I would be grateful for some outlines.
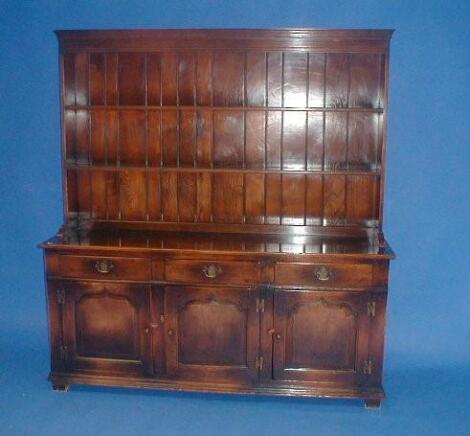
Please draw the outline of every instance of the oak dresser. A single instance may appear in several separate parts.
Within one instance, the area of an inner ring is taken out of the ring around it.
[[[382,233],[383,218],[389,45],[391,30],[332,30],[310,29],[246,30],[179,30],[57,31],[60,49],[64,223],[55,236],[42,244],[45,262],[51,356],[50,380],[55,390],[67,390],[71,384],[136,387],[194,391],[363,399],[367,407],[378,407],[385,394],[381,385],[389,262],[394,256]]]

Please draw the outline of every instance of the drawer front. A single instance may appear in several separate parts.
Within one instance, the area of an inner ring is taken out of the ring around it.
[[[99,257],[89,256],[59,255],[48,260],[47,266],[48,274],[56,276],[75,278],[106,279],[137,280],[150,280],[151,272],[150,262],[148,259],[136,258]]]
[[[259,267],[257,263],[240,261],[220,261],[222,262],[182,260],[167,260],[165,263],[165,280],[172,282],[203,283],[219,283],[242,284],[253,284],[259,282]]]
[[[364,264],[310,264],[288,263],[278,263],[275,268],[275,283],[280,285],[305,286],[309,286],[325,288],[365,288],[371,286],[372,283],[373,269],[372,265]]]

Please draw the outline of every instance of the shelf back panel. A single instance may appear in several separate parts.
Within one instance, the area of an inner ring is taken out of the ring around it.
[[[61,48],[65,205],[66,219],[135,222],[222,225],[228,226],[259,225],[262,233],[264,226],[345,226],[373,228],[381,226],[383,196],[384,154],[389,31],[322,31],[305,29],[301,31],[185,31],[179,35],[172,31],[81,31],[59,32]]]

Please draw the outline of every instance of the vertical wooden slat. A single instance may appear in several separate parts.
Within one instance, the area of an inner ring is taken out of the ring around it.
[[[89,74],[88,53],[86,52],[78,52],[75,56],[75,92],[76,100],[75,104],[78,106],[84,106],[88,105],[89,97],[89,85],[88,78]]]
[[[350,114],[349,124],[348,159],[348,168],[351,170],[375,170],[377,166],[377,153],[378,115],[373,113],[355,112]]]
[[[63,85],[62,83],[63,91],[63,104],[66,106],[72,106],[76,104],[75,83],[75,55],[72,53],[65,53],[63,56]]]
[[[119,104],[124,105],[145,105],[145,53],[119,53],[119,72],[118,76],[119,84]]]
[[[148,190],[148,197],[149,219],[152,221],[156,221],[160,220],[161,216],[161,190],[160,186],[161,180],[161,176],[159,172],[155,171],[149,171]]]
[[[305,205],[304,201],[305,197],[305,178],[303,174],[287,174],[285,173],[281,175],[281,188],[282,192],[281,199],[281,204],[282,224],[293,225],[304,225],[305,209]]]
[[[288,107],[305,107],[307,104],[307,100],[308,54],[301,52],[286,52],[284,55],[284,61],[283,98],[283,106]]]
[[[154,110],[149,110],[147,115],[148,135],[148,160],[149,166],[158,167],[160,166],[162,149],[161,151],[161,144],[160,119],[161,115],[160,111]]]
[[[117,113],[116,119],[117,123],[117,129],[116,162],[116,166],[119,168],[121,165],[121,149],[120,126],[120,115],[118,111]],[[117,184],[118,204],[118,219],[121,220],[122,218],[121,182],[120,172],[117,172],[116,177]],[[119,68],[117,68],[117,72],[116,83],[119,84]],[[117,102],[119,102],[119,87],[117,84]],[[117,54],[117,65],[119,65],[119,54]]]
[[[176,166],[177,164],[177,111],[171,110],[165,110],[161,112],[162,122],[162,152],[163,166]]]
[[[196,143],[196,162],[198,167],[211,167],[212,161],[212,151],[213,147],[212,143],[213,137],[213,118],[211,110],[197,110]]]
[[[266,53],[262,52],[248,52],[246,55],[246,63],[247,67],[246,76],[246,102],[247,106],[264,106],[266,102],[265,99],[266,77]]]
[[[210,51],[204,50],[198,51],[197,60],[196,87],[197,104],[201,106],[210,106],[212,103],[212,55]]]
[[[119,172],[120,186],[120,195],[121,215],[123,220],[145,220],[146,216],[146,187],[145,170],[122,170]]]
[[[284,113],[283,127],[282,156],[282,169],[287,170],[305,170],[306,138],[306,112],[302,111],[288,111]]]
[[[280,224],[281,210],[281,174],[266,174],[266,189],[265,193],[266,197],[265,202],[265,224]]]
[[[92,178],[92,218],[97,219],[106,219],[106,175],[104,171],[92,170],[90,174]]]
[[[378,87],[377,106],[379,108],[384,108],[385,102],[387,78],[386,76],[387,74],[386,67],[387,69],[387,55],[383,54],[379,56],[378,80],[377,78]]]
[[[208,223],[212,221],[212,178],[210,173],[204,172],[198,172],[197,175],[197,221],[200,222]]]
[[[188,106],[194,105],[196,101],[194,93],[195,87],[196,56],[194,52],[183,52],[179,54],[178,71],[178,87],[179,105]]]
[[[197,120],[195,111],[183,110],[185,111],[180,111],[180,133],[179,162],[180,166],[194,166],[194,154],[196,135]]]
[[[85,164],[89,164],[89,143],[90,139],[89,130],[89,112],[84,110],[77,110],[76,113],[76,158],[77,163]]]
[[[240,52],[224,52],[216,51],[213,55],[213,67],[212,71],[213,79],[213,97],[215,106],[243,106],[243,91],[244,79],[243,75],[244,61],[244,53]]]
[[[163,52],[162,55],[162,63],[161,67],[162,73],[162,105],[172,106],[177,104],[177,57],[176,53],[172,52]]]
[[[320,112],[308,111],[307,145],[306,158],[307,162],[307,170],[322,170],[323,156],[323,133],[324,113]]]
[[[324,175],[324,217],[326,224],[334,225],[337,224],[344,224],[346,212],[345,207],[345,199],[346,193],[345,191],[346,183],[344,175]]]
[[[377,220],[377,212],[375,206],[378,202],[376,196],[376,178],[372,176],[365,176],[351,175],[346,177],[349,179],[347,185],[347,198],[348,196],[346,215],[349,223],[364,225],[364,221]]]
[[[264,220],[265,194],[265,174],[245,174],[245,222],[251,224],[263,224]]]
[[[117,171],[106,171],[106,189],[107,211],[107,219],[115,220],[120,218],[120,212],[119,189],[119,175]]]
[[[116,53],[106,53],[106,87],[105,91],[106,97],[106,105],[113,105],[117,104],[118,100],[118,80],[117,82],[118,74],[118,57]]]
[[[265,124],[265,112],[259,111],[250,111],[246,113],[246,129],[245,166],[248,168],[263,168],[265,163],[265,148],[266,140],[265,135],[266,131]]]
[[[146,211],[145,214],[145,218],[148,222],[150,219],[150,181],[149,166],[150,146],[149,129],[150,131],[149,120],[149,112],[147,108],[149,104],[148,99],[149,92],[148,91],[148,53],[144,53],[144,75],[145,97],[145,159],[145,193],[146,197],[145,206]]]
[[[267,122],[266,153],[266,169],[281,169],[281,130],[282,126],[281,111],[269,111],[267,115]]]
[[[77,171],[78,175],[78,209],[81,214],[89,214],[91,209],[90,204],[90,191],[91,193],[90,185],[91,187],[90,180],[90,171],[86,168],[82,168]]]
[[[148,105],[161,105],[161,58],[160,53],[147,53],[147,67],[146,71],[147,79],[147,99]]]
[[[214,114],[214,133],[213,156],[213,162],[215,167],[235,167],[240,168],[243,164],[244,126],[243,119],[243,113],[240,111],[216,111]]]
[[[375,118],[377,122],[376,141],[376,157],[372,160],[376,163],[375,168],[378,171],[384,172],[383,164],[385,139],[384,135],[385,121],[386,120],[384,114],[375,114]]]
[[[350,61],[351,89],[350,102],[349,107],[379,108],[379,84],[381,64],[381,55],[373,54],[352,54]]]
[[[241,223],[243,219],[243,175],[236,173],[213,173],[212,207],[214,222],[219,223]]]
[[[117,111],[106,111],[105,114],[105,142],[106,164],[115,164],[118,159],[118,152],[119,130],[119,124],[118,115]]]
[[[197,181],[196,174],[192,173],[180,173],[178,176],[178,214],[180,222],[185,222],[190,223],[194,222],[197,214]]]
[[[308,107],[323,107],[324,105],[325,70],[326,54],[320,53],[309,53],[309,64],[308,71],[309,69],[308,100]]]
[[[73,169],[68,169],[66,173],[67,181],[67,206],[68,216],[71,217],[75,216],[79,212],[78,195],[78,182],[77,171]]]
[[[325,130],[325,164],[324,162],[325,169],[333,169],[331,170],[343,169],[346,167],[347,151],[347,113],[341,112],[331,112],[325,114],[326,121]]]
[[[177,186],[177,172],[161,172],[161,203],[163,219],[165,221],[172,222],[176,222],[178,219]]]
[[[97,111],[91,111],[91,159],[94,164],[102,164],[106,162],[106,112],[99,110]]]
[[[333,107],[342,108],[348,106],[348,98],[349,56],[348,54],[336,53],[331,53],[327,55],[326,70],[326,107]]]
[[[103,53],[90,53],[90,105],[105,105],[105,59]]]
[[[282,91],[282,85],[281,81],[282,71],[282,56],[280,52],[269,52],[268,57],[267,64],[268,72],[267,76],[268,80],[267,86],[268,90],[267,101],[267,105],[271,107],[281,107]]]
[[[120,156],[120,162],[124,165],[144,165],[146,161],[146,113],[143,111],[134,110],[130,111],[120,111],[119,118]]]
[[[305,223],[307,225],[322,225],[323,201],[323,196],[322,175],[306,175],[306,195],[305,214],[306,218]]]
[[[65,110],[64,113],[63,124],[64,122],[65,144],[65,153],[67,161],[77,162],[78,158],[78,155],[76,147],[76,111],[69,110]]]

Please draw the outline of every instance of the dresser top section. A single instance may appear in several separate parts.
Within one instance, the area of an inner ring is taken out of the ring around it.
[[[387,49],[393,30],[389,29],[325,29],[303,28],[291,28],[289,29],[182,29],[96,30],[56,30],[57,35],[63,50],[86,49],[157,49],[228,48],[297,49],[308,48],[309,50],[317,48],[322,50],[335,49],[352,49],[368,51],[378,51]]]
[[[380,233],[382,229],[388,82],[388,51],[392,30],[257,29],[172,29],[168,30],[109,30],[57,31],[60,47],[65,221],[77,227],[89,228],[90,222],[145,230],[151,224],[156,231],[208,231],[225,233],[318,234],[318,229],[333,228],[338,234],[359,236],[372,229]]]

